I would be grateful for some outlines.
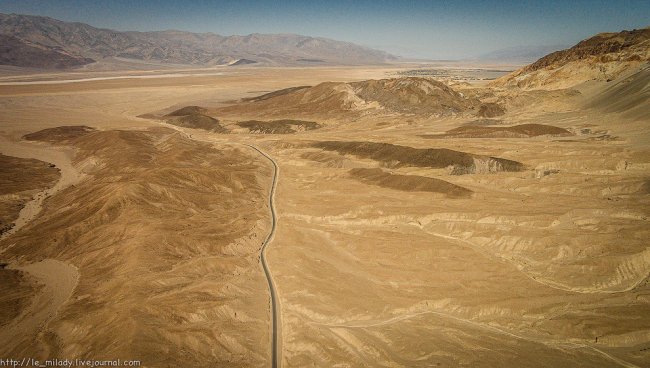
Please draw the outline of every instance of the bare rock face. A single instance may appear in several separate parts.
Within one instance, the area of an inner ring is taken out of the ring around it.
[[[600,80],[605,81],[615,79],[626,71],[632,70],[650,62],[650,27],[638,30],[624,31],[617,33],[602,33],[583,41],[568,49],[554,52],[523,68],[496,80],[492,85],[500,87],[540,88],[550,89],[565,88],[590,80]]]

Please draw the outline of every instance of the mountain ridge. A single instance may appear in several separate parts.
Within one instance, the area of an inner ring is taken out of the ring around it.
[[[381,64],[397,58],[387,53],[347,42],[288,33],[274,34],[253,33],[246,35],[223,36],[212,32],[198,33],[175,30],[151,31],[119,31],[103,28],[99,28],[80,22],[66,22],[51,17],[0,13],[0,35],[4,35],[14,37],[22,42],[48,49],[58,50],[81,60],[101,61],[119,58],[167,64],[196,65],[212,66],[233,64],[241,59],[251,60],[262,65],[300,65],[306,63],[300,60],[322,60],[323,63],[348,65],[363,64]],[[19,59],[10,65],[21,66],[28,63]],[[61,68],[54,65],[42,65],[43,68]]]
[[[553,52],[524,67],[494,81],[491,86],[502,87],[517,87],[527,89],[549,89],[568,88],[587,81],[611,81],[625,73],[642,67],[650,62],[650,26],[642,29],[626,30],[619,32],[600,33],[582,41],[569,48]]]

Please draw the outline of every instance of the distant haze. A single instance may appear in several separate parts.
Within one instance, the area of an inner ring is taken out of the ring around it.
[[[544,56],[555,51],[562,50],[570,47],[573,45],[555,45],[551,46],[520,46],[510,47],[493,51],[473,58],[474,59],[485,61],[508,61],[522,63],[529,63],[535,61]]]
[[[88,0],[60,1],[20,0],[16,1],[0,1],[0,12],[43,15],[67,21],[78,21],[105,28],[142,31],[174,29],[196,32],[212,32],[224,35],[259,33],[291,33],[324,37],[346,41],[381,49],[400,56],[439,59],[461,59],[477,57],[497,50],[525,46],[571,45],[596,33],[646,27],[650,22],[650,2],[633,0],[602,1],[598,0],[552,1],[511,0],[497,1],[391,1],[381,0],[329,1],[318,4],[306,1],[201,1],[99,1]]]

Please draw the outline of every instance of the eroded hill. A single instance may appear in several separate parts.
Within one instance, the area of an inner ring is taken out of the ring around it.
[[[245,100],[241,103],[215,110],[216,114],[253,116],[266,115],[281,117],[301,116],[344,117],[350,118],[379,113],[415,114],[429,116],[447,116],[467,112],[477,107],[480,103],[477,99],[465,96],[443,83],[432,79],[417,77],[396,78],[345,83],[341,82],[327,82],[311,87],[296,87],[277,91]]]
[[[90,359],[113,359],[118,356],[142,359],[150,366],[177,365],[205,366],[216,364],[247,367],[265,365],[269,358],[269,335],[266,282],[258,264],[260,237],[267,229],[267,210],[262,204],[267,192],[270,169],[243,148],[198,143],[171,129],[97,131],[85,129],[73,138],[60,136],[60,128],[29,135],[43,141],[74,146],[77,151],[75,162],[87,174],[86,179],[57,193],[45,202],[42,215],[13,235],[9,242],[1,242],[2,258],[36,278],[46,294],[39,294],[40,288],[26,285],[15,274],[10,281],[14,292],[3,296],[11,303],[30,304],[21,301],[30,293],[38,308],[61,302],[59,312],[40,322],[45,327],[23,328],[23,322],[17,320],[3,326],[0,336],[2,354],[9,356],[31,356],[44,358],[52,353]],[[78,270],[78,282],[72,274],[66,290],[71,293],[69,299],[48,283],[65,279],[60,270]]]
[[[566,88],[590,80],[606,81],[616,79],[623,73],[647,64],[650,60],[650,27],[638,30],[624,31],[617,33],[602,33],[583,41],[568,49],[551,53],[535,62],[495,81],[492,85],[502,87],[514,86],[522,88],[543,88],[547,89]]]

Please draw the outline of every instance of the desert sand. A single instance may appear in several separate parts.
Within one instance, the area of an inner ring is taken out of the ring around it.
[[[271,163],[247,144],[266,152],[279,166],[274,202],[278,227],[265,252],[278,297],[279,367],[496,367],[644,367],[650,362],[650,129],[646,106],[624,102],[647,101],[647,69],[617,76],[615,81],[594,81],[562,89],[515,89],[476,80],[476,66],[463,82],[463,69],[454,69],[455,79],[432,81],[425,77],[406,78],[413,66],[397,65],[389,67],[241,68],[220,74],[101,79],[89,72],[74,84],[64,72],[35,83],[33,76],[12,77],[11,84],[0,85],[1,154],[54,163],[63,179],[42,184],[41,211],[0,243],[0,261],[9,265],[0,272],[7,297],[20,307],[3,313],[1,355],[46,358],[139,359],[144,366],[270,367],[272,322],[268,283],[259,257],[271,227],[269,192],[274,177]],[[601,102],[618,89],[632,89],[620,108]],[[24,314],[39,310],[38,323],[25,328]],[[50,299],[47,310],[37,307]]]

